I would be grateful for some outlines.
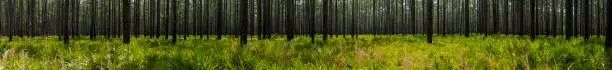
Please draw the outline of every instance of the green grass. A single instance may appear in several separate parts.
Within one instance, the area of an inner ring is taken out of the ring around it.
[[[310,42],[310,38],[306,36],[299,36],[292,41],[288,42],[282,37],[266,40],[250,39],[247,45],[242,47],[238,45],[238,38],[226,36],[221,40],[209,40],[201,39],[196,36],[190,36],[187,40],[179,39],[178,43],[173,44],[167,39],[157,39],[145,37],[133,38],[130,44],[121,44],[121,38],[107,39],[100,37],[96,40],[90,40],[85,36],[73,38],[68,46],[64,44],[55,37],[51,36],[47,37],[17,38],[13,41],[8,42],[6,37],[0,37],[1,60],[0,68],[5,69],[47,70],[62,69],[103,69],[110,68],[124,70],[142,69],[147,70],[159,70],[176,69],[183,70],[190,69],[207,70],[230,69],[259,69],[285,70],[289,69],[308,70],[349,69],[385,70],[408,69],[415,69],[419,70],[428,69],[446,70],[453,69],[475,69],[479,70],[488,69],[515,70],[519,69],[548,70],[604,70],[611,65],[605,65],[607,59],[605,55],[603,44],[604,37],[595,37],[586,41],[579,38],[568,40],[563,37],[540,36],[533,42],[526,36],[502,35],[495,35],[491,36],[477,35],[470,37],[465,37],[458,35],[434,36],[434,44],[425,43],[425,35],[360,35],[358,39],[347,37],[330,38],[327,42],[321,41],[320,36],[314,44]]]

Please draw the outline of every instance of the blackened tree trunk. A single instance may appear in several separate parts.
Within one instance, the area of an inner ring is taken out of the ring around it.
[[[608,47],[608,49],[604,51],[612,52],[610,51],[609,51],[612,46],[612,17],[611,19],[612,15],[612,1],[608,1],[607,8],[607,26],[606,39],[605,44],[607,49]],[[608,56],[611,57],[612,57],[612,56]],[[611,61],[612,61],[612,60],[608,60]],[[609,52],[608,54],[610,54]]]
[[[130,0],[123,0],[123,4],[122,2],[123,6],[123,43],[129,43],[130,41],[130,26],[131,22],[130,17],[131,19],[130,15],[131,17],[130,13],[131,9],[130,8]]]
[[[433,19],[433,13],[434,11],[432,7],[434,6],[432,6],[433,4],[433,0],[425,0],[427,1],[423,1],[426,3],[422,3],[426,5],[424,9],[425,9],[425,13],[426,17],[425,15],[426,20],[424,20],[428,23],[425,23],[425,28],[427,29],[425,29],[427,36],[427,41],[428,43],[432,43],[433,27],[432,25],[434,20]]]
[[[70,21],[65,21],[63,25],[62,24],[63,28],[62,26],[63,30],[62,31],[63,35],[62,39],[64,44],[69,44],[69,37],[70,33],[69,28],[69,24],[71,24]],[[70,10],[69,5],[70,7],[71,1],[69,0],[64,0],[63,4],[62,5],[63,9],[63,13],[65,14],[63,18],[65,20],[69,20],[70,15],[69,17],[68,15]]]
[[[329,14],[328,11],[329,13],[329,0],[324,0],[323,3],[323,18],[322,16],[323,20],[322,18],[323,22],[322,27],[323,27],[322,29],[323,33],[322,31],[323,35],[323,40],[326,41],[329,33],[328,32],[328,25],[327,27]]]
[[[8,17],[7,19],[8,21],[7,26],[8,24],[7,30],[7,34],[9,38],[9,41],[12,41],[13,39],[14,30],[13,27],[14,29],[15,17],[15,1],[13,0],[8,0],[8,8],[7,12],[9,13],[6,13]]]
[[[469,37],[470,32],[469,28],[470,30],[470,14],[469,16],[470,10],[469,12],[470,7],[469,9],[470,0],[465,0],[464,8],[465,6],[464,10],[465,16],[464,14],[465,21],[464,19],[465,25],[464,24],[465,29],[464,27],[465,36],[468,37]]]
[[[358,24],[354,21],[356,21],[355,17],[356,19],[356,13],[357,5],[356,7],[357,0],[354,0],[350,2],[352,3],[351,7],[352,9],[351,14],[352,18],[351,16],[351,24],[350,22],[351,26],[350,28],[351,32],[350,30],[351,34],[351,37],[354,38],[355,38],[356,34],[357,29],[356,31],[356,24]],[[313,12],[312,14],[314,14]],[[313,19],[314,21],[314,18]]]
[[[37,21],[37,19],[35,19],[36,11],[36,1],[34,0],[28,0],[27,7],[28,11],[27,9],[27,15],[28,17],[26,21],[26,28],[23,29],[26,29],[26,35],[31,37],[33,36],[34,28],[34,26],[33,28],[34,24],[39,23],[34,21]]]
[[[410,4],[411,14],[410,15],[412,16],[411,21],[412,26],[411,27],[411,32],[416,34],[417,33],[417,29],[416,28],[417,24],[416,9],[417,11],[416,6],[418,6],[414,3],[416,3],[416,0],[411,0]]]
[[[315,13],[316,1],[314,0],[308,0],[309,2],[309,12],[310,16],[308,16],[309,18],[310,25],[310,29],[309,33],[310,31],[311,42],[314,43],[315,41],[315,36],[316,32],[315,27],[316,23],[315,18]]]
[[[271,11],[272,7],[272,3],[271,2],[273,1],[269,0],[263,0],[264,2],[263,1],[264,5],[263,3],[264,9],[263,7],[264,11],[261,13],[265,14],[263,16],[264,22],[262,27],[263,29],[263,38],[266,39],[270,38],[272,30],[269,30],[272,28],[270,28],[272,24],[272,9]]]
[[[223,24],[225,19],[224,15],[223,2],[225,0],[218,0],[217,3],[217,21],[216,28],[217,36],[217,40],[221,40],[221,38],[223,34],[222,30],[223,28]]]
[[[373,10],[372,16],[373,20],[372,25],[372,32],[374,35],[375,36],[378,34],[377,27],[378,24],[377,17],[376,17],[378,13],[377,12],[378,7],[377,6],[377,0],[373,0],[372,5],[373,7],[372,12]]]
[[[265,32],[264,27],[265,25],[263,19],[264,21],[264,16],[267,16],[263,13],[264,9],[264,0],[256,0],[257,9],[256,9],[258,17],[257,15],[257,18],[256,23],[258,24],[257,27],[257,31],[258,29],[256,36],[257,34],[259,39],[263,39],[265,35],[264,30]]]
[[[479,33],[486,33],[487,31],[486,25],[487,23],[487,18],[490,18],[488,17],[487,16],[487,9],[486,11],[487,7],[486,8],[487,3],[486,5],[487,1],[486,3],[487,0],[480,0],[478,4],[479,4],[479,10],[478,8],[479,14],[478,16],[479,20],[478,29]]]
[[[188,17],[190,13],[189,11],[190,1],[191,0],[183,0],[185,1],[184,4],[184,9],[183,16],[182,21],[183,19],[182,24],[183,22],[182,28],[184,29],[180,30],[181,32],[182,35],[183,33],[183,39],[185,40],[187,39],[187,35],[189,34],[187,31],[187,27],[188,29],[187,25],[190,24],[190,18]],[[178,24],[177,22],[176,24]]]
[[[497,34],[499,31],[499,22],[500,24],[499,19],[499,15],[498,11],[499,9],[499,4],[496,3],[499,3],[499,0],[492,0],[493,2],[492,1],[493,9],[492,7],[493,21],[493,31],[492,29],[493,34]]]
[[[285,25],[287,36],[287,41],[291,41],[294,37],[294,25],[295,21],[294,23],[295,11],[295,0],[288,0],[286,4],[288,8],[288,12],[286,13],[287,15],[287,24]]]
[[[141,28],[140,26],[141,22],[140,24],[141,17],[140,19],[141,14],[140,10],[141,10],[140,6],[141,0],[135,0],[134,3],[134,15],[132,19],[133,19],[134,27],[136,28],[133,28],[133,32],[135,36],[136,34],[136,37],[139,37],[141,33],[140,28]],[[130,31],[132,31],[131,29]]]
[[[3,29],[7,27],[4,27],[1,25],[5,23],[1,21],[3,20],[2,19],[4,18],[0,17],[0,36],[5,35],[6,35],[6,32],[4,30],[6,29]],[[2,4],[2,1],[0,1],[0,16],[6,16],[6,14],[2,14],[2,12],[4,8],[2,7],[6,7]]]
[[[177,16],[178,18],[177,14],[178,16],[177,11],[177,0],[172,0],[171,9],[172,7],[172,14],[171,12],[172,21],[173,22],[169,23],[172,28],[171,30],[173,31],[171,31],[172,37],[172,43],[176,43],[178,28],[178,20]]]
[[[239,13],[238,13],[240,17],[239,17],[238,21],[240,24],[240,44],[242,45],[246,45],[247,43],[247,39],[248,35],[247,37],[248,27],[249,27],[248,24],[248,0],[240,0],[239,2],[239,6],[240,8]]]
[[[155,34],[155,38],[159,38],[161,34],[161,30],[159,29],[161,29],[160,24],[161,26],[160,14],[161,10],[160,10],[161,8],[160,7],[161,3],[160,5],[160,0],[154,0],[152,1],[156,4],[155,5],[154,7],[156,7],[152,9],[154,9],[153,14],[154,12],[153,16],[154,20],[154,25],[155,29],[154,30]]]
[[[536,34],[538,33],[537,26],[538,23],[537,20],[538,22],[537,17],[538,19],[537,14],[537,7],[536,2],[538,1],[534,0],[532,0],[530,1],[531,5],[531,13],[530,11],[531,15],[531,20],[532,18],[531,22],[531,26],[530,24],[531,29],[530,32],[531,32],[530,34],[531,40],[535,40]]]
[[[612,15],[612,1],[607,1],[607,24],[606,37],[605,44],[606,48],[604,48],[605,53],[606,52],[608,59],[608,63],[611,62],[612,62],[612,60],[610,59],[612,56],[612,17],[611,19]],[[612,68],[612,67],[608,66],[608,68]]]
[[[559,1],[555,0],[552,0],[552,13],[551,17],[552,15],[551,24],[553,24],[552,28],[551,29],[552,35],[555,36],[556,36],[558,31],[557,30],[557,11],[558,13],[557,9],[558,7],[557,6],[557,2]]]
[[[583,32],[585,41],[586,39],[587,41],[590,37],[590,31],[591,33],[590,28],[591,28],[590,25],[591,21],[590,23],[591,20],[590,19],[591,15],[589,14],[590,12],[590,6],[589,8],[590,4],[590,0],[582,0],[584,1],[583,3],[584,13],[583,17],[584,15],[584,20],[582,21],[584,21],[583,25],[584,27]]]
[[[96,30],[97,32],[96,27],[96,25],[98,21],[97,20],[97,0],[92,0],[91,5],[92,5],[91,8],[92,6],[91,11],[91,19],[90,34],[90,39],[93,40],[95,39],[96,35]]]
[[[571,39],[571,38],[573,34],[573,18],[574,14],[573,14],[574,12],[573,11],[572,0],[566,0],[566,8],[565,6],[566,10],[565,8],[566,12],[566,25],[565,25],[567,29],[566,30],[566,39],[569,39],[567,40]]]

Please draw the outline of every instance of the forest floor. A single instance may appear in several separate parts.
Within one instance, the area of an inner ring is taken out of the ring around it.
[[[314,45],[307,36],[299,36],[288,43],[284,38],[278,37],[268,40],[258,40],[254,37],[250,39],[248,44],[242,47],[238,45],[238,38],[232,37],[225,37],[221,40],[209,40],[201,39],[197,36],[190,36],[185,40],[181,38],[176,44],[172,44],[170,39],[159,39],[144,37],[132,38],[129,44],[121,44],[121,38],[107,39],[100,37],[96,40],[91,40],[85,36],[72,38],[70,44],[66,45],[57,40],[57,36],[18,38],[9,42],[5,36],[0,38],[0,51],[1,58],[0,69],[50,70],[61,69],[79,70],[84,69],[104,69],[109,68],[123,70],[132,70],[136,69],[155,70],[159,69],[163,70],[174,69],[185,70],[194,69],[201,70],[240,69],[262,69],[281,70],[294,69],[317,70],[342,69],[361,69],[374,70],[389,69],[393,70],[400,69],[411,69],[422,70],[426,69],[445,70],[467,69],[472,70],[515,70],[519,69],[550,70],[606,70],[606,58],[603,45],[604,37],[594,37],[587,41],[577,37],[568,41],[562,36],[555,37],[549,36],[539,36],[532,42],[528,36],[498,35],[487,36],[481,35],[474,35],[470,37],[459,35],[434,36],[433,43],[425,43],[425,35],[361,35],[357,38],[351,38],[349,34],[345,37],[333,37],[326,41],[322,41],[320,35]]]

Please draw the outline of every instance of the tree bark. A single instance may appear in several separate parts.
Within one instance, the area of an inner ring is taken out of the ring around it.
[[[590,0],[582,0],[584,1],[583,3],[584,13],[583,17],[584,15],[584,24],[583,22],[584,30],[583,28],[584,39],[587,40],[589,39],[591,35],[590,34],[590,30],[591,18],[590,20],[591,15],[588,13],[592,13],[590,11]]]
[[[286,13],[287,15],[287,23],[285,29],[286,27],[287,37],[287,41],[291,41],[294,37],[294,30],[293,32],[295,21],[294,23],[295,11],[295,0],[288,0],[286,4],[288,8],[288,12]]]
[[[322,31],[323,35],[323,40],[326,41],[329,33],[327,32],[329,31],[328,28],[328,24],[329,20],[328,22],[329,16],[329,12],[328,14],[329,10],[329,0],[323,0],[323,15],[322,13],[323,17],[322,18],[323,22],[322,27],[323,27],[322,29],[323,33]]]
[[[470,33],[470,29],[469,31],[470,27],[470,14],[469,16],[470,10],[469,12],[470,7],[469,9],[470,0],[465,0],[464,8],[465,6],[464,10],[465,16],[464,14],[465,21],[464,19],[465,25],[464,24],[465,29],[464,30],[466,38],[467,37],[469,37]]]
[[[175,44],[177,39],[178,25],[179,24],[177,11],[178,13],[177,8],[177,0],[172,0],[172,5],[171,3],[172,7],[171,6],[172,10],[171,17],[172,22],[171,23],[167,23],[172,27],[171,31],[172,30],[171,32],[172,36],[172,43]]]
[[[424,4],[426,5],[424,9],[427,11],[425,13],[426,17],[425,15],[426,21],[427,23],[425,25],[427,37],[427,41],[428,43],[432,43],[433,27],[432,25],[434,21],[433,18],[433,13],[434,11],[432,7],[434,6],[432,6],[433,4],[433,0],[426,0]]]
[[[122,2],[123,6],[123,43],[127,43],[126,44],[130,42],[130,31],[131,33],[130,29],[131,31],[130,26],[131,22],[130,18],[131,20],[131,16],[130,11],[131,13],[130,4],[130,0],[123,0],[123,4]]]
[[[239,12],[239,16],[240,16],[238,20],[238,21],[240,24],[241,31],[240,32],[240,44],[242,45],[246,45],[247,43],[247,39],[248,35],[247,37],[248,27],[249,27],[248,24],[248,0],[240,0],[239,5],[240,9]]]
[[[537,13],[536,9],[537,10],[536,0],[532,0],[530,1],[531,3],[531,20],[532,18],[531,22],[531,26],[530,24],[531,29],[530,32],[531,32],[530,34],[531,40],[535,40],[536,34],[538,34],[538,31],[537,26],[538,22],[537,22],[538,20]]]
[[[566,8],[565,6],[566,10],[566,25],[565,25],[567,29],[565,30],[566,32],[566,36],[567,34],[566,39],[570,40],[573,35],[573,21],[574,23],[573,18],[574,14],[573,9],[572,2],[573,4],[572,0],[566,0]]]
[[[225,0],[218,0],[217,3],[217,21],[216,28],[217,36],[217,40],[221,40],[221,38],[223,34],[222,30],[220,29],[223,29],[223,23],[226,23],[224,22],[225,18],[224,16],[223,1]]]
[[[97,32],[96,27],[96,25],[98,21],[97,20],[97,0],[92,0],[91,6],[92,4],[91,13],[91,19],[90,34],[90,39],[93,40],[95,39],[96,35],[96,30]]]

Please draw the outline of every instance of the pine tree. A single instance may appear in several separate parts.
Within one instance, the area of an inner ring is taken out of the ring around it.
[[[322,29],[323,33],[322,31],[323,35],[323,40],[326,41],[329,33],[327,32],[329,31],[328,28],[328,24],[329,20],[328,22],[329,16],[331,14],[327,13],[329,12],[329,2],[331,1],[327,0],[324,0],[323,3],[323,15],[322,19],[323,21],[322,27],[323,27]]]
[[[433,6],[433,0],[428,0],[424,1],[426,3],[422,3],[426,5],[427,6],[424,6],[425,11],[425,15],[427,15],[423,17],[427,20],[424,20],[428,23],[425,23],[425,28],[427,29],[425,29],[427,36],[427,41],[428,43],[432,43],[433,28],[432,24],[433,26],[433,11],[434,13]]]
[[[240,10],[238,11],[240,12],[239,15],[240,16],[238,20],[238,21],[240,24],[240,29],[241,27],[240,34],[240,44],[242,45],[246,45],[247,43],[247,39],[248,35],[247,37],[248,27],[249,27],[248,24],[248,18],[247,20],[248,14],[248,0],[240,0],[239,3]]]
[[[464,19],[465,25],[464,24],[465,29],[464,27],[465,36],[468,37],[469,37],[470,32],[469,28],[470,30],[470,17],[469,12],[470,14],[469,8],[470,10],[469,6],[470,2],[469,0],[465,0],[464,8],[465,6],[464,10],[465,16],[464,14],[465,21]]]
[[[92,0],[91,5],[92,5],[91,8],[91,14],[90,12],[91,19],[90,34],[90,39],[93,40],[95,39],[96,35],[96,25],[98,21],[97,20],[97,14],[98,16],[97,11],[97,0]]]
[[[287,6],[285,7],[288,7],[288,12],[286,13],[287,15],[287,24],[285,26],[286,31],[287,35],[287,41],[291,41],[294,37],[294,28],[295,20],[294,22],[295,16],[295,0],[288,0],[286,4]]]
[[[591,19],[590,20],[591,15],[588,13],[592,13],[590,11],[590,0],[582,0],[585,1],[581,4],[583,4],[584,12],[584,18],[583,22],[584,21],[583,25],[584,27],[583,32],[585,41],[586,39],[587,41],[590,37],[590,31],[591,33],[590,29]]]
[[[217,21],[216,28],[217,36],[217,40],[221,40],[221,38],[223,34],[222,30],[220,29],[223,29],[223,23],[226,23],[224,22],[225,18],[224,16],[223,1],[225,0],[218,0],[217,3]]]
[[[131,19],[130,21],[131,15],[130,0],[123,0],[123,4],[122,2],[123,6],[123,43],[129,43],[130,41],[130,29]]]
[[[178,11],[177,6],[177,0],[172,0],[171,7],[169,8],[172,8],[171,19],[171,23],[167,23],[172,27],[171,31],[172,30],[171,32],[172,36],[172,43],[174,44],[176,43],[178,28],[179,20],[178,22],[177,9]]]

